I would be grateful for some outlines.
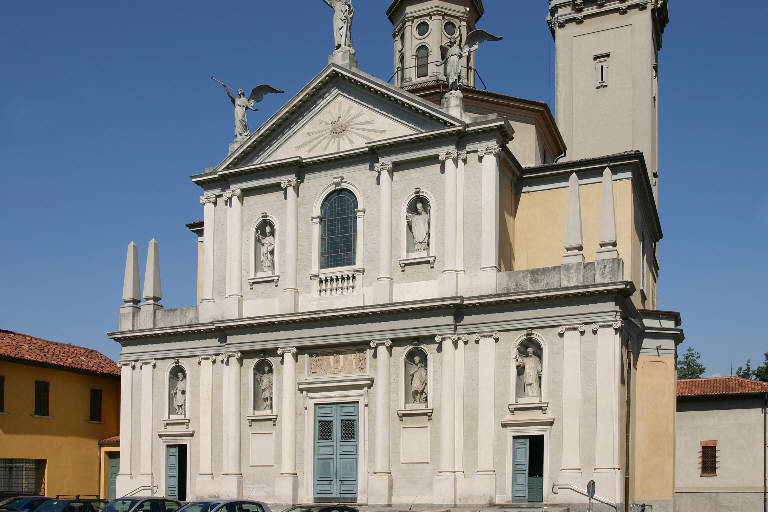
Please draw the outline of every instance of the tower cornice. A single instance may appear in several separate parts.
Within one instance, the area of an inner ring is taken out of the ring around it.
[[[386,14],[390,20],[392,20],[394,13],[408,0],[394,0],[387,10]],[[484,8],[482,0],[469,0],[472,4],[478,14],[477,19],[479,19],[483,16],[484,12]]]

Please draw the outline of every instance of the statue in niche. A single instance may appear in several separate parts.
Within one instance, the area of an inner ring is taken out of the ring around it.
[[[272,367],[265,359],[256,364],[255,375],[256,392],[258,400],[255,401],[254,407],[266,411],[273,411],[273,378]]]
[[[424,196],[416,196],[409,205],[406,215],[406,219],[412,238],[413,248],[413,252],[429,252],[430,224],[429,202]]]
[[[256,230],[256,240],[258,244],[258,250],[260,266],[260,271],[273,274],[275,269],[275,240],[273,227],[270,221],[264,221]]]
[[[186,383],[184,370],[179,367],[172,372],[171,393],[171,414],[181,416],[186,416]]]
[[[412,349],[406,357],[407,377],[409,392],[409,404],[416,404],[426,406],[428,395],[428,374],[426,364],[426,355],[422,349]]]
[[[518,348],[515,359],[518,370],[518,382],[522,383],[518,390],[517,394],[519,398],[541,400],[541,394],[542,363],[540,357],[536,352],[535,347],[530,344],[527,345],[521,344]]]
[[[354,9],[350,0],[323,0],[326,4],[334,9],[333,25],[335,45],[336,50],[345,47],[352,48],[351,35],[351,28],[354,15]]]

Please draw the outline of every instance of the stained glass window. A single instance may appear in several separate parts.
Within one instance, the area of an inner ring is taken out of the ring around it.
[[[356,265],[357,216],[356,212],[358,205],[355,195],[347,189],[341,189],[330,194],[325,200],[321,208],[321,236],[320,265],[322,269]]]

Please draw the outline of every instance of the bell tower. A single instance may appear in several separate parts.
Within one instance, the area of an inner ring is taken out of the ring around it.
[[[394,0],[386,12],[393,25],[394,53],[394,82],[397,86],[405,88],[415,85],[445,80],[445,68],[442,64],[441,45],[445,44],[451,37],[466,39],[466,35],[474,29],[476,23],[484,13],[483,0]],[[462,76],[466,85],[475,87],[474,52],[467,57],[462,67]]]
[[[662,35],[669,19],[668,0],[549,0],[549,25],[556,45],[556,102],[557,122],[568,148],[567,159],[573,160],[636,150],[644,152],[650,180],[656,192],[658,172],[658,55],[662,45]]]

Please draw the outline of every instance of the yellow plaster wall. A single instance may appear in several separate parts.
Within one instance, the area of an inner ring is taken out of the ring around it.
[[[99,490],[99,440],[119,434],[119,420],[120,379],[93,376],[62,370],[9,362],[0,361],[0,374],[5,377],[5,414],[0,415],[0,458],[46,459],[45,491],[48,496],[59,494],[97,494]],[[50,382],[49,407],[50,418],[34,417],[34,396],[35,380]],[[102,389],[102,423],[90,422],[90,389]]]
[[[515,220],[517,201],[517,196],[513,186],[505,180],[502,180],[500,187],[499,240],[499,249],[500,269],[502,272],[516,270],[515,265],[514,239],[515,233]]]
[[[564,251],[564,243],[568,188],[556,189],[525,193],[521,195],[515,224],[515,256],[516,270],[522,270],[560,265]],[[634,211],[632,193],[632,184],[630,180],[614,181],[614,199],[616,216],[618,251],[625,264],[625,269],[632,269],[633,255],[639,254],[639,244],[634,222]],[[599,245],[598,235],[601,201],[601,183],[580,186],[580,199],[582,214],[582,228],[584,244],[584,256],[587,261],[594,261]]]
[[[631,476],[631,500],[637,502],[645,500],[664,500],[674,498],[675,423],[676,395],[676,373],[675,358],[671,356],[640,355],[634,377],[634,399],[633,413]]]

